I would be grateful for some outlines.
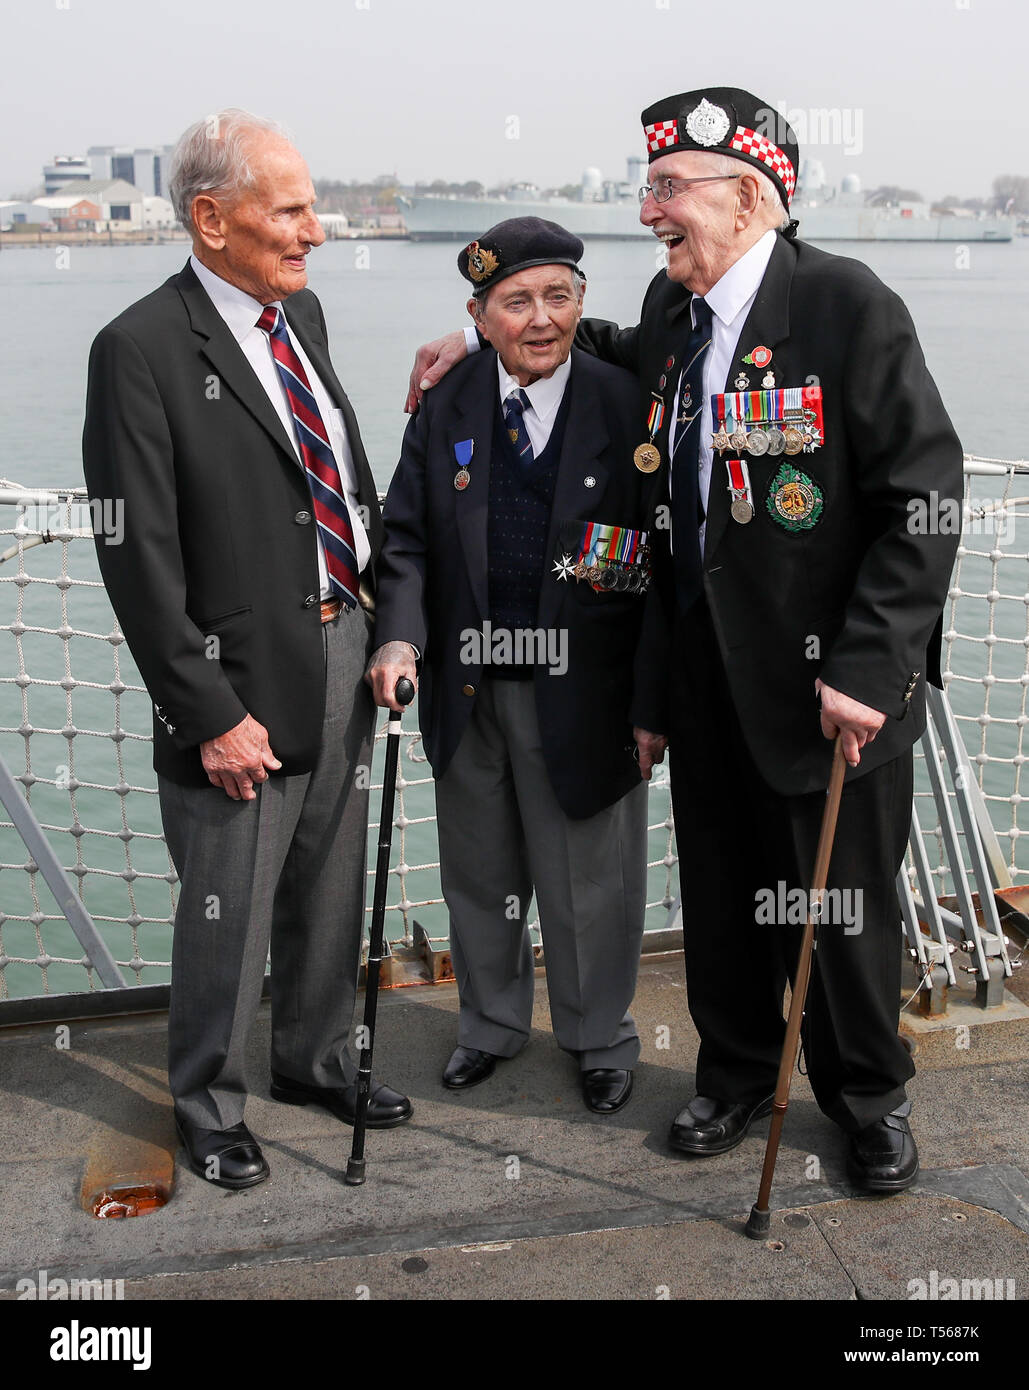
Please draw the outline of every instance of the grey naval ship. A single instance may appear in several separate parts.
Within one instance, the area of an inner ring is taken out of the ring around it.
[[[434,194],[398,196],[410,239],[417,241],[467,241],[500,221],[521,216],[539,216],[557,222],[583,239],[629,240],[653,235],[639,220],[638,188],[646,183],[646,160],[634,155],[628,158],[625,181],[604,180],[597,167],[584,170],[577,197],[548,196],[532,183],[513,183],[499,197],[460,197]],[[886,206],[867,205],[858,174],[845,174],[838,189],[827,185],[821,161],[804,159],[791,212],[799,222],[799,236],[808,241],[1007,242],[1015,235],[1015,218],[1001,215],[974,215],[960,210],[935,216],[929,202],[905,201]]]

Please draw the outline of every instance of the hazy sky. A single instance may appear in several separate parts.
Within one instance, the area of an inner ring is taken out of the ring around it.
[[[35,185],[53,154],[82,154],[90,144],[147,145],[173,143],[185,125],[222,106],[238,104],[286,123],[316,177],[365,178],[392,171],[404,182],[425,178],[577,182],[586,165],[623,179],[627,154],[641,151],[640,109],[665,95],[708,84],[745,86],[770,104],[797,112],[801,151],[822,159],[831,181],[855,171],[867,187],[889,182],[915,187],[928,197],[986,194],[997,173],[1029,174],[1023,54],[1029,34],[1026,0],[781,0],[519,0],[40,0],[0,0],[6,46],[0,83],[0,196]],[[818,126],[833,111],[837,125]]]

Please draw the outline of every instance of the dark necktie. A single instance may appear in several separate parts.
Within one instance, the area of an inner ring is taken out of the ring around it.
[[[520,389],[506,398],[503,405],[504,416],[510,439],[519,457],[519,461],[523,469],[529,468],[535,459],[523,417],[524,410],[531,404],[524,390]]]
[[[702,592],[702,562],[699,539],[699,528],[704,514],[700,498],[699,479],[700,441],[702,436],[704,407],[703,370],[712,335],[712,311],[703,298],[693,297],[692,308],[696,325],[690,333],[684,349],[682,378],[677,403],[676,432],[672,460],[672,543],[677,602],[682,611],[686,611]]]
[[[339,471],[325,425],[313,394],[307,374],[291,344],[283,316],[275,306],[266,306],[256,326],[268,334],[272,353],[290,405],[300,454],[309,481],[318,531],[324,548],[330,587],[348,608],[355,608],[358,600],[359,576],[353,532]]]

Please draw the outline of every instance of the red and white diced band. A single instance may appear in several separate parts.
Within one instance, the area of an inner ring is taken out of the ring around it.
[[[648,152],[652,152],[678,144],[677,123],[674,119],[647,125],[644,128],[647,141]]]
[[[753,130],[738,125],[730,143],[730,148],[755,157],[770,168],[780,179],[786,191],[788,200],[792,198],[796,183],[796,174],[792,163],[782,150],[766,138]]]

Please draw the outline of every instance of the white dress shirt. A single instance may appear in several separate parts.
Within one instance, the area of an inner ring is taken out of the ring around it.
[[[714,462],[710,402],[711,396],[722,392],[737,351],[741,332],[767,268],[775,244],[776,232],[770,228],[745,254],[736,261],[703,297],[712,311],[712,340],[704,362],[703,375],[703,405],[696,423],[701,429],[699,451],[699,492],[706,516]],[[677,408],[682,383],[681,374],[672,406],[672,417],[669,429],[669,452],[674,452]],[[707,522],[700,526],[700,544],[703,551]],[[748,345],[748,350],[762,345],[754,342]],[[720,480],[727,487],[727,476]]]
[[[246,357],[276,412],[299,460],[300,456],[292,413],[271,349],[269,335],[255,326],[265,306],[212,271],[191,255],[190,263],[201,284]],[[370,544],[359,510],[356,472],[342,411],[335,405],[296,336],[290,331],[290,341],[306,372],[327,432],[341,478],[354,536],[354,547],[359,572],[364,570],[370,560]],[[321,598],[332,597],[322,541],[315,526]],[[282,303],[276,300],[273,306],[282,311]]]
[[[538,457],[546,447],[570,376],[571,362],[569,357],[547,378],[541,378],[527,387],[520,387],[516,378],[508,373],[498,354],[497,363],[501,404],[511,395],[522,389],[529,399],[531,409],[523,410],[523,419],[532,449],[534,457]]]

